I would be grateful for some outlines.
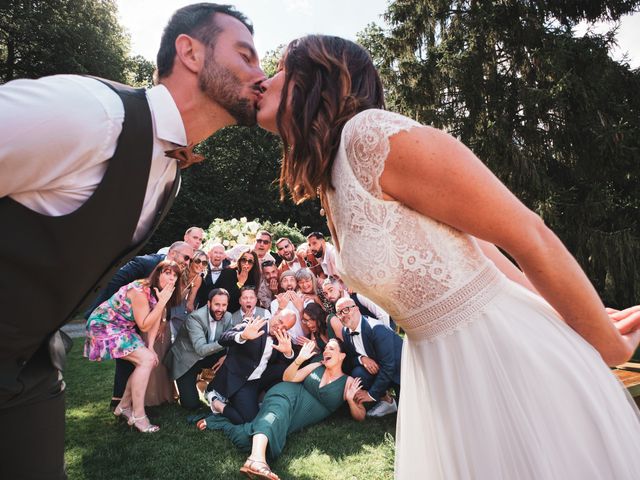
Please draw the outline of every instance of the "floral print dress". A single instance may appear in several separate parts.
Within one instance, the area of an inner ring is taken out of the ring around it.
[[[151,294],[150,288],[143,285],[141,281],[137,280],[120,288],[114,295],[96,308],[88,319],[87,326],[87,335],[84,348],[84,356],[93,361],[98,361],[124,357],[128,355],[137,349],[146,346],[136,328],[131,301],[127,296],[129,290],[134,289],[144,293],[148,300],[150,309],[154,307],[158,301]]]

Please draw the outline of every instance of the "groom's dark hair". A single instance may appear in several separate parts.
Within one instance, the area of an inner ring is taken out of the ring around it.
[[[222,30],[217,25],[215,19],[216,14],[225,14],[235,18],[244,24],[253,36],[253,26],[246,16],[239,12],[231,5],[211,3],[198,3],[183,7],[175,12],[169,21],[163,32],[156,60],[157,66],[157,78],[167,77],[172,71],[174,59],[176,54],[175,43],[177,37],[181,34],[187,34],[197,39],[209,47],[213,46],[217,35]]]

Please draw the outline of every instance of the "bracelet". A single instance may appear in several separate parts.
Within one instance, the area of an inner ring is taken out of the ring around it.
[[[295,363],[294,364],[299,367],[303,362],[298,362],[297,360],[293,362]]]

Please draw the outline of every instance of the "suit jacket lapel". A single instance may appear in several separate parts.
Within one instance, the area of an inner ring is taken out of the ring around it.
[[[361,335],[365,351],[368,357],[373,358],[372,355],[374,352],[373,346],[371,342],[371,338],[373,334],[372,329],[367,320],[365,316],[362,316],[361,325]]]

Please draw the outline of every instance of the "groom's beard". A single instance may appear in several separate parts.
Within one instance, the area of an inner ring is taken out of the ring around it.
[[[224,108],[236,121],[239,126],[252,126],[256,124],[256,108],[252,100],[239,96],[243,86],[239,78],[228,69],[219,65],[210,59],[212,57],[208,55],[205,59],[205,65],[198,78],[199,87],[204,94],[212,100]]]

